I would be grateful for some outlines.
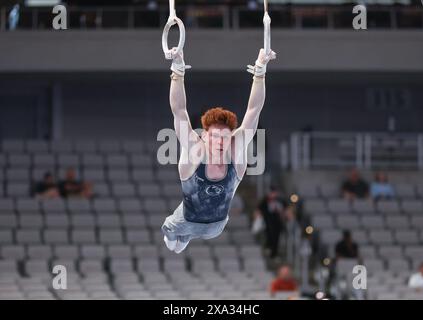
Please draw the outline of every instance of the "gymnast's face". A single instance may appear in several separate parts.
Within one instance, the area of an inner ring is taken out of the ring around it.
[[[204,134],[204,139],[213,158],[214,157],[219,157],[223,159],[223,155],[230,149],[232,133],[228,126],[220,124],[212,124],[208,130],[203,132]]]

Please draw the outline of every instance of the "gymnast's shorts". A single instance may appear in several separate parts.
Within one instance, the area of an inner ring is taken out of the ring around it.
[[[216,237],[220,235],[224,229],[229,219],[229,214],[224,220],[210,223],[196,223],[185,220],[183,213],[183,202],[175,209],[173,214],[167,217],[164,223],[161,228],[163,234],[167,236],[170,241],[177,240],[184,242],[188,242],[193,239],[211,239]]]

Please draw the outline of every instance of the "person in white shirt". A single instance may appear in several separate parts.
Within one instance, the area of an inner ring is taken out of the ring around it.
[[[423,290],[423,261],[420,265],[419,270],[419,272],[413,274],[410,278],[408,284],[409,287],[415,289]]]

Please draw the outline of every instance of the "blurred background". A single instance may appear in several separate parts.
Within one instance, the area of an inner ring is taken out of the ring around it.
[[[163,56],[160,37],[168,16],[168,1],[40,0],[16,1],[0,0],[0,299],[423,299],[423,285],[423,4],[416,0],[377,0],[369,1],[315,0],[269,1],[272,24],[272,47],[279,57],[268,66],[266,103],[258,126],[266,130],[265,174],[245,177],[233,202],[229,223],[221,237],[207,241],[194,240],[180,256],[166,250],[159,226],[182,200],[176,165],[160,165],[157,160],[157,133],[164,128],[172,128],[173,120],[168,104],[170,64]],[[245,67],[253,62],[263,44],[263,4],[256,1],[176,1],[176,12],[186,26],[185,61],[194,67],[185,76],[189,112],[194,127],[198,127],[201,114],[212,106],[224,106],[243,118],[252,81]],[[51,282],[53,265],[64,264],[68,271],[68,290],[53,290]],[[52,30],[52,7],[57,4],[67,5],[68,30]],[[367,9],[367,30],[353,30],[354,5],[363,3]],[[359,263],[367,269],[367,289],[353,288],[353,270]],[[170,44],[177,44],[178,31],[171,29]]]

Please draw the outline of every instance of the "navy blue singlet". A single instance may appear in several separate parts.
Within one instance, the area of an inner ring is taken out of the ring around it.
[[[237,188],[241,180],[238,177],[234,165],[231,163],[227,164],[227,172],[223,179],[219,180],[212,180],[206,177],[206,165],[202,162],[191,177],[186,180],[181,180],[183,196],[183,211],[185,220],[197,223],[211,223],[223,220],[227,217],[230,208],[230,204]]]

